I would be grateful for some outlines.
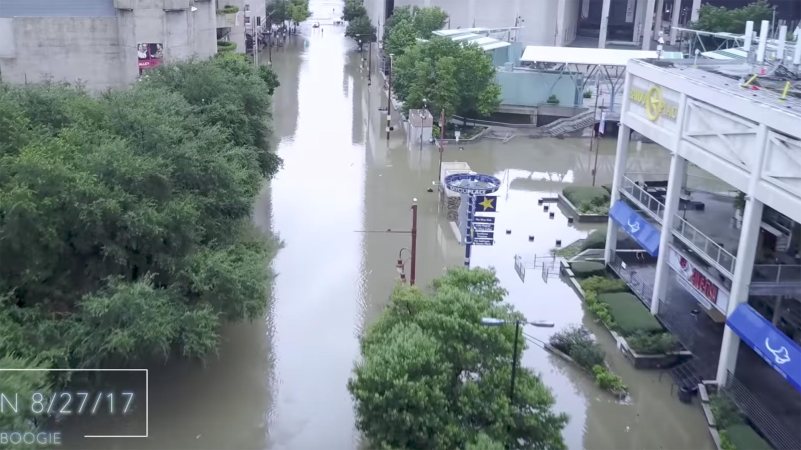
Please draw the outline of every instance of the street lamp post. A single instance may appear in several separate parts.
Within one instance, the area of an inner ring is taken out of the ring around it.
[[[502,326],[514,323],[515,327],[515,332],[513,350],[512,369],[509,393],[509,401],[512,406],[514,403],[514,399],[517,365],[520,329],[521,325],[529,325],[537,327],[550,328],[555,326],[554,322],[544,321],[537,321],[515,320],[513,321],[487,317],[481,318],[481,324],[485,326],[494,327]]]
[[[413,202],[410,208],[412,213],[412,225],[410,230],[392,230],[391,228],[386,230],[358,230],[355,232],[367,233],[410,234],[411,238],[410,261],[410,275],[409,279],[411,287],[415,284],[416,276],[417,245],[417,234],[418,212],[417,198],[413,198],[412,201]],[[396,267],[401,275],[404,275],[403,271],[403,262],[401,256],[402,248],[401,250]],[[404,276],[400,277],[403,281]]]
[[[391,53],[389,54],[390,60],[388,75],[388,91],[387,96],[388,102],[387,107],[386,130],[386,138],[388,144],[390,139],[391,119],[391,101],[392,79],[392,64],[394,55]]]
[[[442,167],[444,147],[445,127],[445,112],[444,107],[441,109],[440,124],[440,128],[439,153],[439,159],[438,178],[437,183],[441,185],[442,183]]]

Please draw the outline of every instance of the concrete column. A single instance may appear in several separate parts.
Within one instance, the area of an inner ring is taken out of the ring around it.
[[[749,295],[749,289],[754,263],[763,209],[763,204],[756,199],[747,199],[745,209],[742,228],[738,246],[737,257],[727,313],[727,317],[731,315],[736,307],[747,302]],[[740,341],[739,337],[726,325],[723,336],[716,377],[717,384],[721,386],[725,385],[728,372],[734,373]]]
[[[647,6],[645,12],[643,35],[642,48],[644,50],[651,50],[653,35],[655,0],[647,0]]]
[[[643,41],[641,39],[643,35],[645,17],[646,15],[647,2],[650,0],[636,0],[634,14],[633,31],[632,40],[635,44],[639,44]]]
[[[629,144],[631,128],[621,123],[619,129],[616,152],[610,205],[614,205],[620,198],[620,191],[623,177],[625,173]],[[606,242],[604,254],[604,260],[607,265],[610,264],[613,255],[616,249],[617,239],[617,227],[611,216],[608,221],[608,225]],[[621,118],[623,117],[623,113],[621,113]]]
[[[605,48],[607,40],[608,28],[609,14],[610,10],[611,0],[603,0],[602,6],[601,17],[601,23],[600,27],[599,34],[598,48]]]
[[[693,0],[691,12],[691,22],[695,22],[698,21],[699,17],[699,12],[701,5],[701,0]]]
[[[663,25],[663,17],[662,19],[664,8],[664,0],[657,0],[656,6],[655,27],[654,25],[655,33],[656,37],[662,29]]]
[[[759,237],[764,204],[752,197],[760,178],[764,163],[768,132],[766,125],[760,125],[755,146],[755,163],[751,170],[744,211],[741,232],[739,240],[735,266],[726,315],[730,316],[737,307],[748,302],[750,285]],[[716,381],[720,387],[726,384],[728,372],[734,373],[740,339],[727,325],[724,330],[716,376]]]
[[[671,18],[670,41],[671,45],[676,45],[678,32],[675,28],[679,27],[679,22],[681,10],[681,0],[674,0],[673,5],[671,12]]]
[[[651,300],[650,311],[655,316],[659,310],[659,300],[665,298],[671,268],[668,266],[669,246],[672,241],[672,232],[674,228],[675,218],[678,212],[679,201],[682,189],[683,180],[687,170],[687,160],[673,152],[671,158],[666,197],[665,211],[663,212],[659,251],[656,269],[655,285]]]
[[[566,18],[565,20],[566,8],[566,0],[558,0],[557,7],[557,15],[555,35],[554,42],[554,46],[564,46],[565,40]]]

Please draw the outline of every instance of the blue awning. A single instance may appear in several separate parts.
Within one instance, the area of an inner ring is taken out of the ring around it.
[[[801,393],[801,347],[789,338],[750,306],[746,304],[739,305],[727,320],[727,325],[750,347],[778,372],[797,390]]]
[[[610,210],[609,215],[630,236],[648,253],[655,258],[658,254],[660,239],[660,230],[655,227],[648,222],[638,213],[631,208],[628,204],[621,200],[616,202]]]

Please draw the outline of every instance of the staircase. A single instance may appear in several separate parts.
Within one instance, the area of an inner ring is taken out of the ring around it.
[[[532,130],[531,137],[556,137],[575,132],[594,125],[595,121],[595,116],[594,111],[590,110],[571,117],[559,119],[547,125]]]

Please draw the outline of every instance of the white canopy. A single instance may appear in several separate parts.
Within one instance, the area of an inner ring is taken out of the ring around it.
[[[627,50],[586,48],[540,46],[526,46],[520,62],[559,63],[616,66],[625,66],[632,59],[655,59],[659,57],[656,51]],[[675,57],[676,55],[670,52],[663,52],[662,57]]]

